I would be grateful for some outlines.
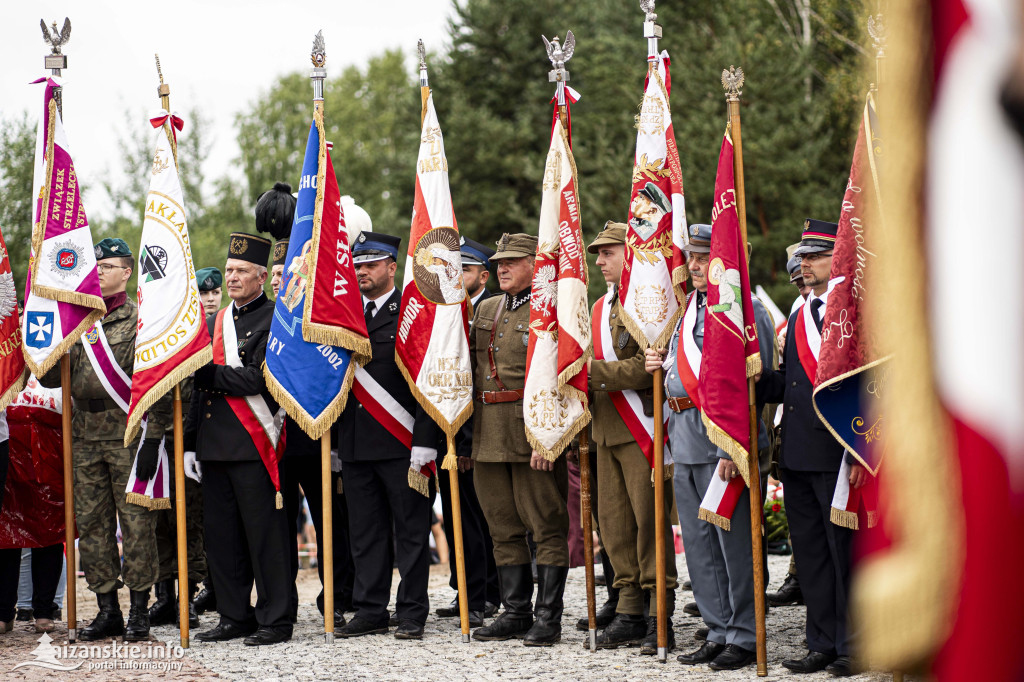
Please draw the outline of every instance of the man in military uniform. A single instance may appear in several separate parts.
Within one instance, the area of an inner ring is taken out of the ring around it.
[[[197,634],[196,639],[207,642],[227,640],[243,636],[247,645],[273,644],[291,639],[292,629],[288,561],[289,535],[294,533],[271,475],[277,473],[277,449],[283,414],[267,390],[262,369],[274,306],[263,292],[271,243],[267,238],[235,232],[230,237],[224,277],[232,304],[206,320],[213,339],[215,361],[196,371],[194,391],[185,437],[186,461],[198,458],[203,484],[204,527],[209,569],[215,585],[220,622],[215,628]],[[258,595],[255,611],[249,602],[254,579]]]
[[[468,420],[457,435],[455,444],[458,455],[459,471],[458,482],[459,488],[470,627],[483,626],[483,618],[494,616],[500,601],[500,591],[489,530],[481,508],[474,483],[472,464],[472,420]],[[496,251],[473,240],[462,237],[460,246],[464,286],[474,308],[492,295],[485,285],[489,277],[490,258]],[[437,470],[439,491],[442,502],[443,523],[449,547],[455,547],[453,518],[448,471],[441,466],[446,447],[441,446],[445,436],[439,429]],[[435,610],[439,617],[456,617],[460,615],[457,594],[449,604]],[[455,561],[450,561],[450,587],[457,592],[457,573]]]
[[[156,515],[144,507],[126,501],[126,489],[134,459],[139,458],[135,476],[141,480],[150,480],[156,472],[159,444],[170,424],[170,395],[164,397],[150,410],[146,437],[140,448],[137,441],[124,448],[126,413],[108,394],[83,348],[83,342],[101,346],[97,330],[90,330],[71,348],[73,473],[76,518],[79,531],[80,562],[90,589],[98,595],[99,615],[78,634],[84,642],[123,634],[129,642],[149,639],[148,601],[150,589],[157,578],[158,566],[155,532]],[[100,325],[114,360],[129,377],[133,371],[138,307],[125,293],[135,260],[127,244],[122,239],[106,238],[95,246],[100,285],[107,311]],[[131,605],[126,629],[116,593],[123,584],[129,586]],[[60,387],[60,367],[56,366],[38,380],[46,388]],[[124,562],[122,567],[117,544],[118,521],[121,527]]]
[[[433,448],[436,425],[417,403],[395,361],[395,340],[398,329],[401,295],[394,282],[400,238],[376,232],[362,232],[353,246],[352,257],[364,306],[364,314],[372,350],[372,360],[364,366],[365,376],[356,377],[362,389],[359,396],[352,393],[338,423],[338,447],[351,532],[351,544],[355,573],[353,593],[354,618],[337,632],[342,638],[387,633],[389,622],[388,604],[395,560],[401,577],[396,603],[397,639],[421,639],[428,612],[429,544],[432,499],[411,488],[408,483],[412,451],[403,439],[410,436],[413,447]],[[412,434],[392,432],[386,424],[394,424],[397,418]],[[380,419],[381,409],[390,414],[390,418]]]
[[[739,473],[730,456],[710,441],[695,399],[695,392],[702,381],[714,381],[714,377],[700,377],[700,354],[703,349],[711,239],[711,225],[696,224],[689,227],[688,267],[694,291],[688,296],[686,306],[667,349],[647,349],[646,368],[651,374],[659,368],[665,368],[666,401],[670,410],[668,431],[675,468],[674,479],[677,507],[693,592],[700,613],[709,629],[705,642],[697,651],[679,656],[678,660],[687,665],[707,664],[714,670],[732,670],[744,667],[755,661],[755,614],[750,525],[750,491],[745,487],[735,507],[729,532],[697,517],[700,505],[714,475],[728,481]],[[753,302],[762,366],[768,371],[776,365],[774,326],[763,304],[754,297]],[[762,424],[759,429],[758,449],[764,453],[769,443]],[[763,386],[759,386],[757,399],[759,407],[763,407]]]
[[[625,327],[617,294],[623,263],[627,225],[609,222],[587,250],[598,255],[597,264],[613,290],[595,310],[601,310],[603,319],[595,319],[595,327],[607,324],[613,348],[603,348],[604,359],[596,357],[590,364],[589,380],[593,398],[593,435],[597,450],[597,470],[601,495],[598,516],[602,539],[614,569],[614,587],[619,589],[615,617],[597,637],[598,648],[613,648],[625,644],[643,643],[642,653],[653,655],[657,650],[656,575],[657,571],[654,491],[651,466],[624,418],[642,424],[641,415],[624,415],[619,410],[629,410],[630,406],[622,391],[650,391],[653,379],[644,369],[644,354]],[[671,624],[677,575],[673,553],[666,552],[665,560],[669,649],[675,647]],[[664,500],[666,517],[672,513],[672,491],[670,481],[659,482],[666,490]],[[665,547],[671,547],[673,543],[670,524],[665,524]],[[645,592],[650,605],[648,618],[644,618]]]
[[[222,283],[223,279],[220,272],[217,268],[209,267],[201,269],[196,272],[196,278],[200,295],[201,302],[206,315],[212,315],[219,311],[222,301]]]
[[[786,508],[796,561],[801,574],[800,588],[807,607],[806,640],[809,651],[803,658],[784,660],[783,665],[794,672],[811,673],[824,669],[837,676],[853,674],[846,608],[849,588],[852,530],[830,523],[831,504],[845,449],[828,431],[815,412],[812,402],[814,380],[803,364],[807,340],[820,333],[827,295],[837,224],[808,219],[797,255],[801,257],[801,267],[804,283],[812,289],[805,303],[790,316],[782,364],[778,370],[764,375],[770,385],[769,401],[783,403],[782,440],[779,469],[785,492]],[[847,453],[851,465],[850,484],[855,487],[863,485],[868,475],[863,466]]]
[[[494,556],[499,574],[504,611],[491,625],[476,630],[472,636],[479,640],[503,640],[521,636],[527,646],[548,646],[560,640],[564,588],[569,565],[567,496],[568,476],[565,457],[550,462],[530,448],[525,431],[522,412],[528,338],[531,284],[538,238],[525,234],[503,235],[491,260],[497,262],[497,276],[504,295],[483,300],[475,312],[470,343],[475,393],[473,447],[476,487],[485,493],[479,498],[494,545]],[[528,533],[532,533],[537,549],[538,592],[536,610],[532,605],[533,581]]]

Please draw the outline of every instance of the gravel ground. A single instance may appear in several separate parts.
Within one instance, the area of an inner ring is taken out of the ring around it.
[[[0,678],[16,680],[83,679],[156,679],[304,680],[311,679],[432,681],[479,680],[645,680],[676,679],[725,681],[757,679],[754,666],[738,671],[715,673],[706,666],[684,666],[675,661],[676,654],[697,648],[693,633],[703,623],[682,613],[682,605],[693,598],[690,592],[678,591],[674,628],[678,646],[664,665],[632,648],[591,653],[581,645],[586,635],[574,629],[575,621],[586,612],[584,570],[580,568],[571,570],[566,592],[562,642],[552,648],[527,648],[519,641],[462,643],[457,619],[428,618],[423,641],[397,641],[390,635],[369,636],[351,640],[336,639],[330,648],[324,642],[320,617],[313,602],[320,586],[315,570],[301,570],[299,622],[289,643],[266,647],[246,647],[238,640],[226,643],[206,644],[194,641],[179,660],[180,671],[87,670],[85,666],[72,672],[56,672],[36,667],[11,668],[19,662],[31,661],[40,637],[23,623],[12,633],[0,636]],[[834,680],[825,672],[797,677],[781,667],[781,660],[803,654],[804,609],[800,607],[773,608],[768,615],[768,679]],[[430,594],[432,609],[448,602],[453,595],[447,584],[447,566],[434,566],[431,573]],[[772,579],[769,590],[778,589],[788,565],[788,557],[769,557]],[[177,643],[178,629],[166,626],[153,629],[155,641]],[[80,609],[83,619],[93,617],[96,604],[80,585]],[[855,680],[886,680],[890,676],[874,673],[849,678]],[[216,625],[216,615],[204,614],[199,630]],[[61,627],[53,634],[54,646],[66,641],[66,629]],[[685,561],[679,556],[680,580],[686,579]],[[396,572],[391,594],[397,589],[398,579]],[[127,594],[120,600],[127,613]]]

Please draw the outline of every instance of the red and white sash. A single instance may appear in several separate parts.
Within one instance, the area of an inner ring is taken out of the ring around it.
[[[654,419],[645,415],[641,399],[637,391],[636,390],[609,391],[608,394],[628,429],[653,469],[654,457],[654,444],[653,439]],[[592,317],[594,360],[617,361],[610,329],[610,313],[614,300],[612,292],[595,302]],[[667,447],[664,451],[666,465],[672,462],[670,453]]]
[[[407,448],[412,449],[412,437],[415,420],[412,414],[377,382],[364,368],[360,367],[355,372],[352,393],[372,417]],[[409,474],[409,486],[429,497],[429,479],[436,474],[436,462],[431,461],[418,467],[412,462]]]
[[[877,524],[878,514],[877,510],[878,504],[877,478],[868,474],[868,479],[862,487],[853,489],[849,480],[851,468],[844,455],[839,473],[833,499],[831,505],[831,522],[837,525],[855,530],[859,529],[859,513],[861,506],[865,509],[868,527],[872,528]]]
[[[795,340],[799,360],[813,387],[815,380],[821,344],[821,335],[814,322],[811,312],[811,303],[815,296],[811,295],[807,297],[794,321],[794,327]],[[819,309],[820,316],[824,314],[825,302]]]
[[[279,509],[283,507],[283,500],[280,490],[280,481],[278,465],[285,446],[284,422],[285,412],[283,408],[279,408],[276,414],[271,413],[270,408],[261,394],[240,397],[236,396],[225,396],[226,401],[251,438],[267,470],[276,491],[275,507]],[[233,304],[220,310],[216,317],[213,344],[213,359],[215,364],[238,368],[243,367],[238,352],[237,334],[233,323],[223,324],[226,313],[234,307]]]
[[[693,335],[697,315],[696,294],[691,294],[679,329],[679,340],[677,344],[676,369],[689,398],[693,401],[696,409],[700,410],[700,405],[698,393],[700,368],[702,355],[701,349],[696,344]]]
[[[711,476],[711,481],[701,503],[698,513],[698,518],[718,526],[727,531],[731,529],[731,517],[746,486],[741,476],[736,476],[727,482],[722,480],[717,471]]]
[[[118,364],[103,330],[101,322],[97,321],[94,326],[90,327],[82,336],[82,346],[95,374],[112,400],[127,414],[129,410],[132,380]],[[126,487],[126,498],[128,502],[152,509],[170,509],[169,488],[169,461],[164,439],[162,439],[159,448],[157,471],[150,480],[139,480],[136,473],[138,458],[135,458]],[[142,430],[137,451],[141,448],[146,436],[147,420],[144,414],[141,424]]]

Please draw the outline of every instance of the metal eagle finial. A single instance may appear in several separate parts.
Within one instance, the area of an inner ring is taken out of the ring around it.
[[[564,45],[560,45],[559,39],[556,35],[550,42],[546,37],[542,35],[546,48],[548,56],[553,66],[557,70],[564,69],[566,62],[570,60],[574,53],[575,43],[575,37],[570,29],[566,35]]]
[[[655,13],[655,4],[656,0],[639,0],[640,7],[645,12],[647,21],[654,21],[658,18]]]
[[[884,21],[883,14],[870,15],[867,22],[867,30],[873,42],[873,45],[878,55],[883,55],[887,40],[887,33]]]
[[[722,75],[722,83],[723,87],[726,91],[726,96],[727,100],[738,100],[742,93],[741,88],[743,85],[745,78],[742,68],[737,68],[731,65],[728,70],[723,70]]]
[[[424,70],[427,68],[426,61],[426,56],[425,47],[422,39],[419,39],[417,45],[417,50],[419,61],[419,66],[420,70]]]
[[[44,20],[41,19],[40,24],[42,30],[44,42],[52,46],[52,50],[51,54],[56,55],[62,54],[61,47],[69,42],[71,34],[71,25],[70,20],[66,17],[63,25],[58,34],[57,21],[52,22],[53,31],[52,35]]]
[[[323,39],[322,30],[319,30],[314,39],[311,55],[311,60],[314,67],[319,68],[323,68],[326,61],[326,54],[324,38]]]

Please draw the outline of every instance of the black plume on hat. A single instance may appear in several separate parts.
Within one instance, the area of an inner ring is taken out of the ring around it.
[[[296,203],[296,199],[291,195],[291,187],[288,183],[277,182],[272,189],[261,194],[257,201],[255,209],[255,225],[258,232],[269,232],[274,239],[286,239],[290,236]]]

